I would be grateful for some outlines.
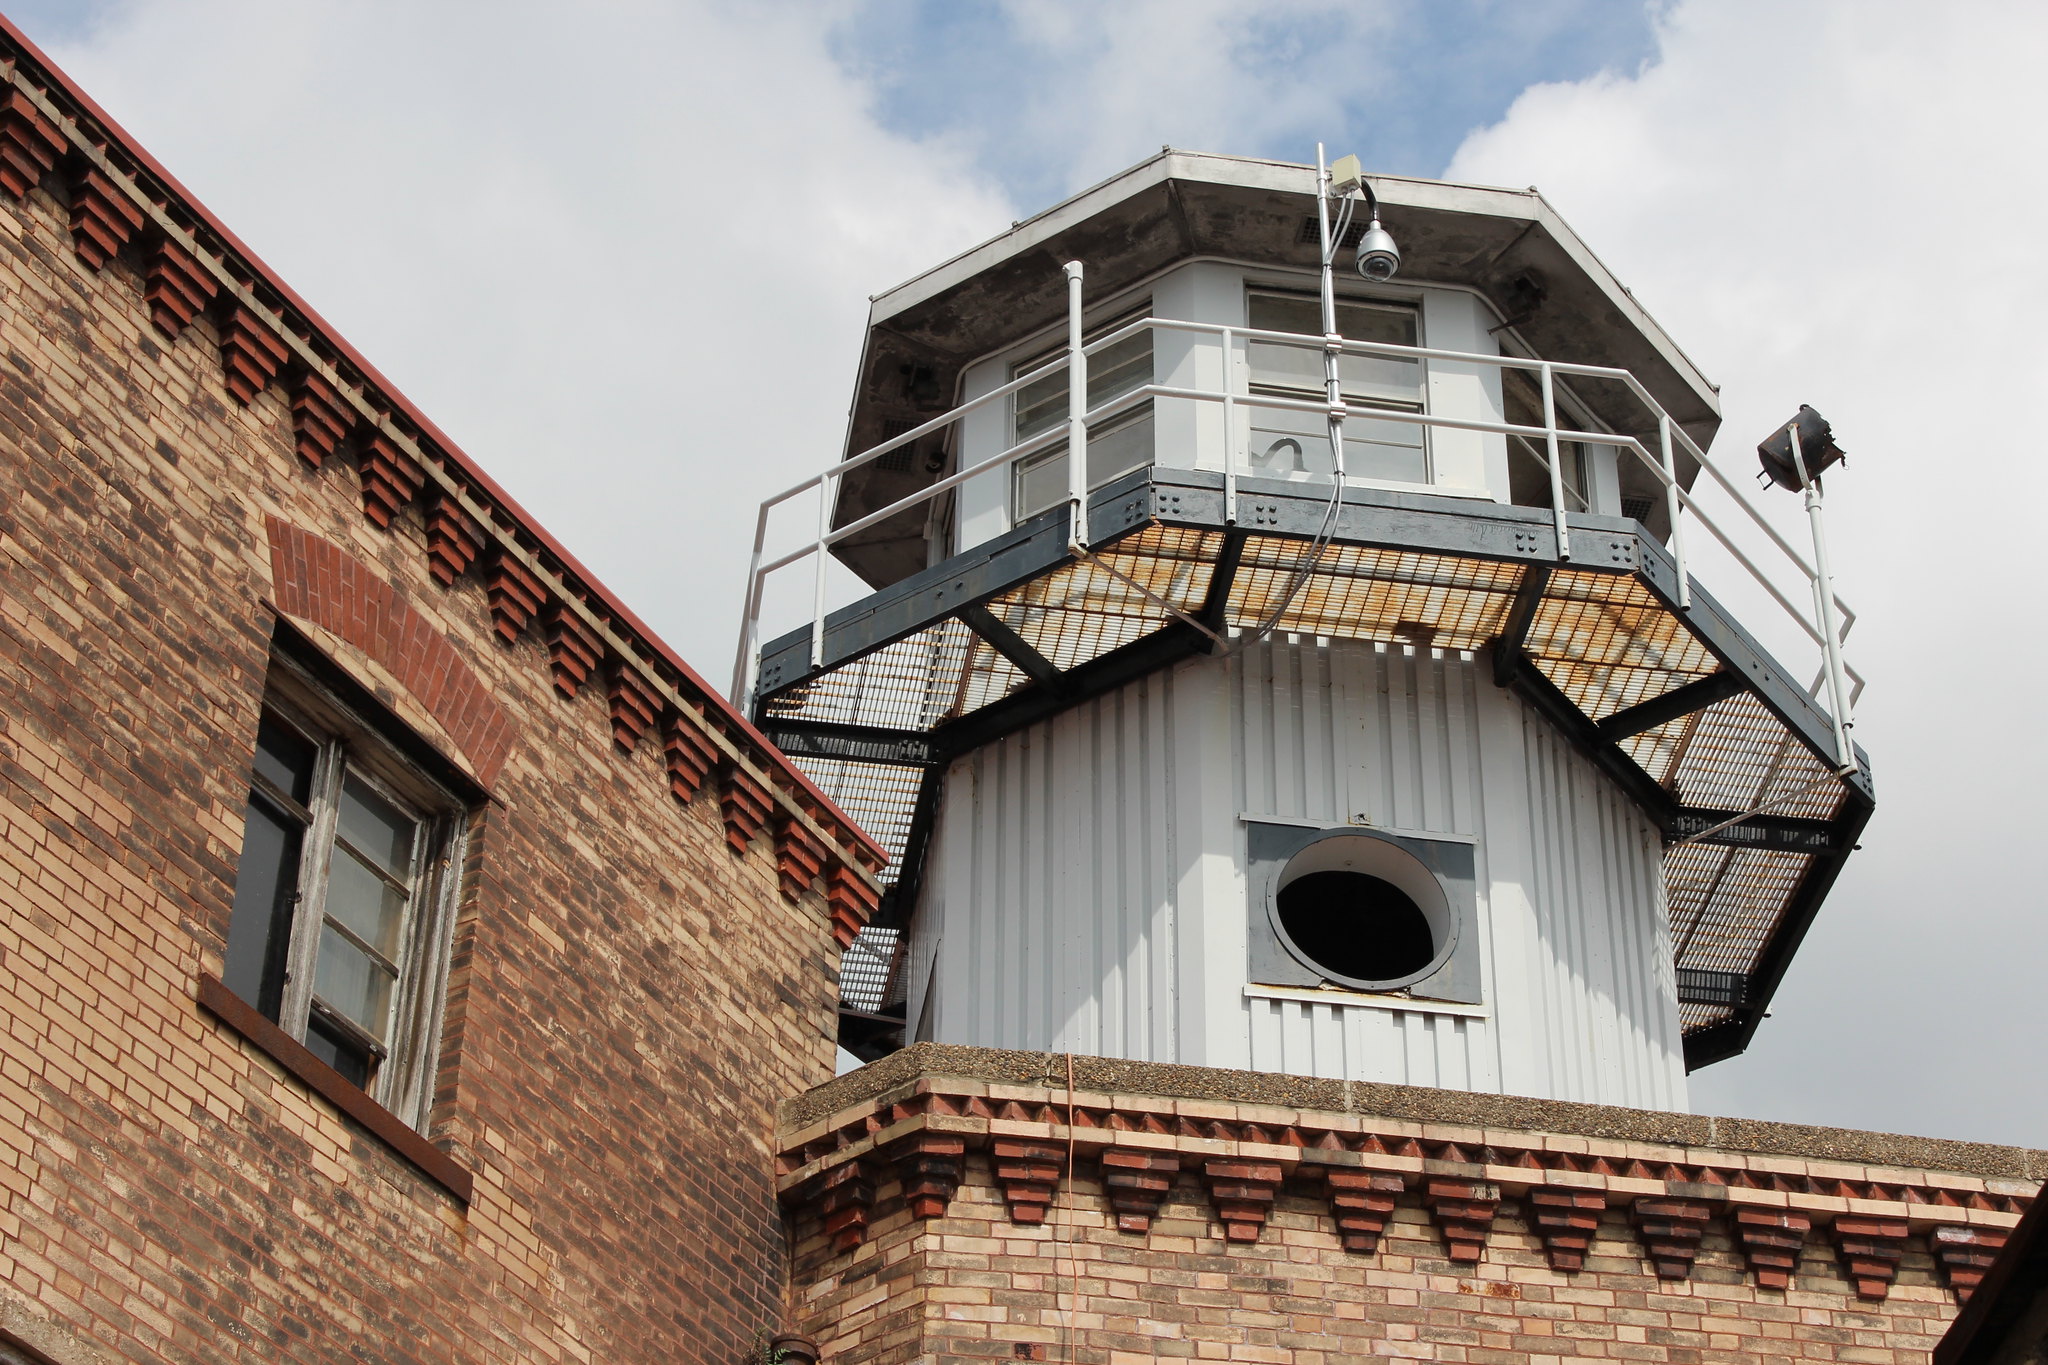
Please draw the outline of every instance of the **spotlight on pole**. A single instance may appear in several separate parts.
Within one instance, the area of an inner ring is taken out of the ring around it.
[[[1795,417],[1775,430],[1757,449],[1763,469],[1758,482],[1770,481],[1791,491],[1802,491],[1808,480],[1817,478],[1824,470],[1845,459],[1845,453],[1835,445],[1829,423],[1812,407],[1802,404]],[[1794,431],[1798,440],[1795,448]]]

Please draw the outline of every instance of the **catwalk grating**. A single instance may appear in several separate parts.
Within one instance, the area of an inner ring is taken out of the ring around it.
[[[1676,966],[1764,977],[1760,995],[1739,1006],[1684,1004],[1687,1034],[1754,1025],[1768,999],[1775,945],[1795,941],[1869,810],[1867,782],[1839,777],[1823,741],[1828,722],[1807,697],[1783,691],[1785,674],[1694,586],[1695,612],[1676,608],[1664,550],[1640,531],[1596,531],[1569,561],[1541,549],[1515,510],[1418,497],[1376,508],[1347,501],[1335,537],[1318,551],[1311,536],[1326,505],[1307,498],[1293,512],[1269,499],[1257,529],[1225,524],[1220,496],[1203,505],[1199,474],[1149,470],[1151,503],[1116,485],[1091,499],[1095,544],[1077,559],[1050,533],[1027,543],[1039,557],[973,596],[1006,633],[1002,639],[960,599],[923,588],[924,619],[877,593],[874,618],[902,621],[907,633],[852,650],[761,698],[758,714],[779,728],[846,727],[924,739],[938,750],[900,764],[805,757],[799,763],[896,857],[913,846],[922,784],[952,756],[1089,696],[1071,677],[1099,690],[1207,649],[1266,628],[1285,635],[1457,652],[1507,649],[1578,714],[1579,742],[1607,749],[1609,771],[1641,770],[1636,797],[1670,828],[1684,815],[1695,830],[1750,811],[1799,826],[1789,836],[1820,840],[1795,852],[1744,829],[1670,847],[1664,864]],[[1692,711],[1604,739],[1598,723],[1719,675],[1741,689]],[[1462,531],[1498,516],[1514,540]],[[934,569],[932,582],[967,583],[972,567]],[[1440,532],[1447,544],[1417,546],[1416,526]],[[787,661],[802,644],[794,635],[769,647]],[[1101,530],[1105,516],[1146,510]]]

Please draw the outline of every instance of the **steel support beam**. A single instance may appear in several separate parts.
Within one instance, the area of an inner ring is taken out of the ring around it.
[[[1830,854],[1841,851],[1841,834],[1835,821],[1757,814],[1695,840],[1705,844],[1813,854]],[[1741,812],[1678,808],[1663,825],[1666,840],[1678,841],[1735,818]]]
[[[1228,532],[1213,569],[1205,599],[1196,616],[1203,626],[1221,636],[1227,628],[1229,601],[1248,537],[1241,529]],[[1212,653],[1218,647],[1212,639],[1208,644]]]
[[[983,605],[973,604],[962,608],[956,615],[959,620],[1039,686],[1057,693],[1067,691],[1061,670]]]
[[[761,721],[757,728],[787,756],[837,759],[906,766],[928,767],[940,761],[927,733],[922,732],[824,722],[793,721],[772,719]]]
[[[1723,669],[1713,674],[1617,712],[1597,722],[1599,733],[1610,742],[1616,742],[1661,726],[1733,696],[1746,689],[1741,677],[1731,670]]]
[[[1546,566],[1533,565],[1524,570],[1515,596],[1503,625],[1502,635],[1493,643],[1493,666],[1496,686],[1509,687],[1519,673],[1529,668],[1522,648],[1549,581],[1550,571]]]

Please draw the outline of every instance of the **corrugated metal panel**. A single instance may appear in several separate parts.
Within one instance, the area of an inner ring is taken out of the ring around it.
[[[1482,660],[1396,646],[1280,640],[1255,645],[1227,660],[1202,659],[1152,676],[977,751],[949,774],[919,930],[937,941],[937,1002],[921,1035],[951,1041],[1665,1107],[1684,1104],[1670,940],[1663,919],[1660,843],[1645,819],[1540,719],[1493,685]],[[1240,816],[1330,824],[1351,822],[1473,840],[1477,852],[1485,1016],[1245,996],[1247,907]],[[919,1010],[918,951],[913,947],[913,1010]]]

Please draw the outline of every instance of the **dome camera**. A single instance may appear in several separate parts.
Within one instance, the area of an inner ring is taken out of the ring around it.
[[[1400,252],[1392,236],[1384,230],[1376,215],[1370,222],[1357,246],[1357,270],[1362,277],[1375,282],[1383,282],[1392,278],[1398,271],[1401,260]]]

